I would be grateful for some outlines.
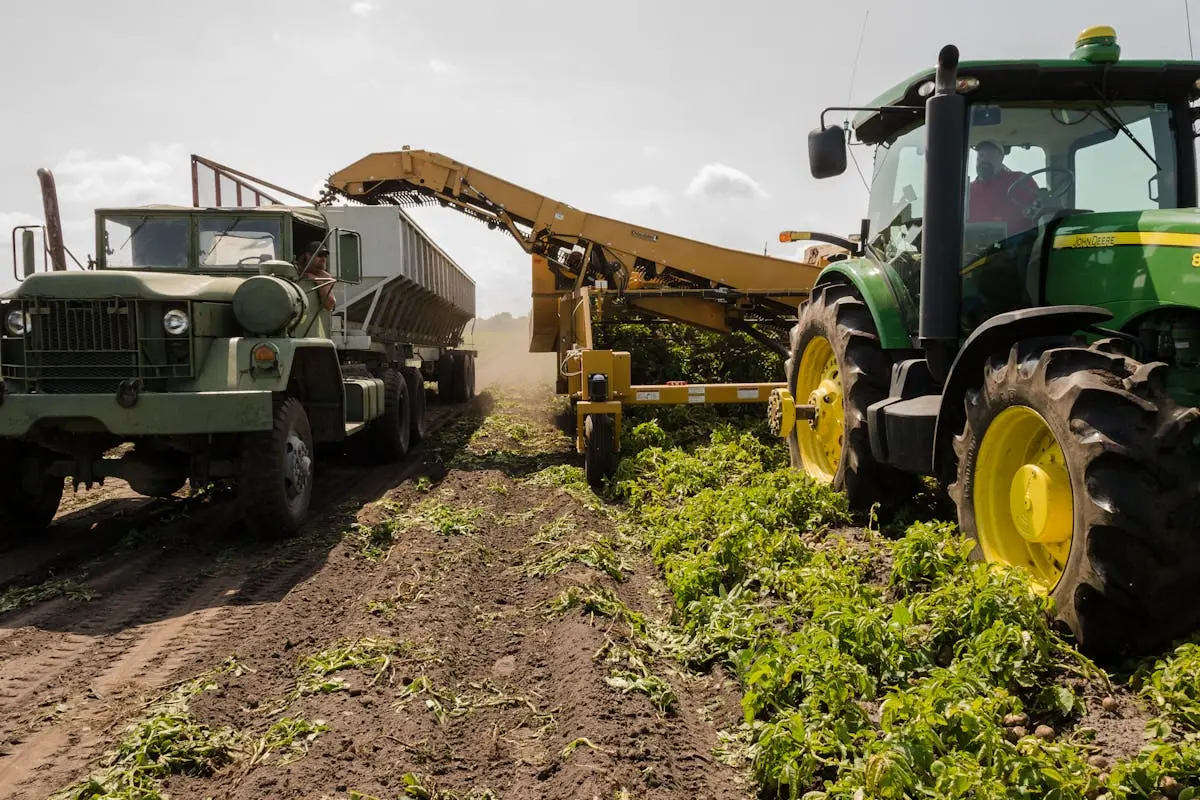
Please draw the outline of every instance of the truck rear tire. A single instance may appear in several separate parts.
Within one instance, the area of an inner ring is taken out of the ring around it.
[[[438,384],[437,393],[439,401],[446,404],[454,402],[453,398],[454,392],[455,377],[457,370],[457,362],[460,354],[452,350],[446,350],[441,353],[438,362]]]
[[[869,310],[855,288],[842,282],[815,287],[812,297],[800,308],[799,321],[791,332],[789,356],[784,365],[788,388],[797,404],[817,404],[819,417],[812,421],[799,419],[788,438],[791,466],[845,494],[852,510],[867,511],[877,502],[886,510],[914,497],[920,479],[875,460],[870,447],[867,413],[869,405],[888,397],[892,360],[881,348],[877,328]]]
[[[42,533],[51,523],[58,509],[64,490],[64,479],[46,473],[40,449],[14,442],[8,442],[0,449],[7,464],[16,465],[17,471],[0,480],[0,542],[7,543],[18,541],[25,535]]]
[[[298,531],[306,518],[311,501],[314,470],[313,443],[309,422],[305,409],[297,398],[289,397],[276,405],[272,431],[245,436],[242,440],[239,492],[249,526],[256,535],[269,539],[289,538]]]
[[[967,421],[953,443],[958,460],[956,480],[949,490],[958,507],[960,529],[976,541],[973,558],[1024,567],[1033,575],[1036,587],[1052,596],[1058,616],[1085,652],[1102,659],[1137,653],[1163,644],[1200,623],[1200,538],[1195,534],[1200,502],[1195,464],[1200,463],[1200,410],[1174,405],[1163,388],[1165,363],[1144,364],[1115,352],[1044,341],[1019,343],[1007,353],[995,355],[985,367],[982,386],[965,397]]]
[[[587,482],[592,489],[598,492],[603,488],[604,480],[614,474],[616,467],[616,439],[614,418],[608,414],[590,414],[585,417],[585,474]]]
[[[474,397],[474,360],[472,354],[467,352],[455,351],[455,363],[452,380],[452,402],[457,403],[465,403]]]
[[[419,368],[405,367],[402,371],[406,381],[410,402],[410,446],[417,444],[425,438],[427,431],[425,415],[426,403],[426,395],[423,376]]]
[[[351,442],[358,442],[357,451],[365,460],[376,463],[388,463],[400,460],[407,455],[411,441],[412,411],[407,380],[400,369],[388,368],[383,371],[384,391],[384,409],[382,415],[369,423],[366,428],[353,436]]]

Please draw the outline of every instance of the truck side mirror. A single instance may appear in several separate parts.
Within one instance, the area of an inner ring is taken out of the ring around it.
[[[361,236],[355,231],[339,231],[337,235],[338,265],[338,279],[345,283],[356,284],[361,282]]]
[[[843,130],[838,127],[826,127],[809,131],[808,140],[810,170],[813,177],[819,179],[840,175],[845,171],[847,164],[846,142]]]
[[[34,274],[36,269],[35,254],[35,240],[34,231],[30,229],[24,229],[21,233],[23,276],[27,278]]]

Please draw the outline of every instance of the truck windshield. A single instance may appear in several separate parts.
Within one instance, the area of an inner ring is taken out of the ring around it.
[[[144,216],[119,216],[106,218],[104,224],[104,242],[105,266],[109,268],[187,268],[189,263],[189,226],[187,218]]]
[[[237,216],[199,216],[194,227],[190,216],[132,215],[116,215],[103,219],[104,267],[114,269],[163,269],[236,270],[256,271],[262,262],[282,257],[282,222],[277,218],[245,215]],[[193,227],[197,238],[193,257],[192,236]]]
[[[278,258],[281,227],[279,220],[245,217],[206,217],[200,219],[198,227],[200,268],[243,268],[256,270],[260,263]]]

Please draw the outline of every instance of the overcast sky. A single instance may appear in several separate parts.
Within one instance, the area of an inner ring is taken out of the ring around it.
[[[731,247],[795,258],[801,247],[776,241],[782,228],[811,228],[853,233],[865,211],[866,191],[852,168],[839,179],[817,182],[807,175],[806,136],[824,105],[860,104],[933,61],[940,46],[953,41],[966,58],[1066,57],[1079,30],[1098,23],[1115,26],[1125,57],[1187,58],[1184,0],[1048,0],[762,1],[522,2],[363,0],[68,1],[6,2],[0,34],[0,77],[5,113],[0,118],[0,287],[13,285],[9,230],[42,217],[36,168],[51,166],[58,181],[68,244],[81,259],[93,251],[91,208],[157,202],[190,203],[189,153],[197,153],[305,193],[329,174],[371,152],[411,147],[437,151],[582,209]],[[479,315],[528,313],[529,260],[512,240],[445,209],[425,209],[415,216],[440,245],[477,281]],[[865,17],[864,43],[852,87],[850,83]],[[1193,0],[1192,15],[1200,24],[1200,0]]]

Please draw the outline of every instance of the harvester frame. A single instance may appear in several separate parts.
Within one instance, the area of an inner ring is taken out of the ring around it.
[[[592,322],[628,310],[725,334],[741,331],[775,353],[787,354],[787,332],[795,320],[795,308],[807,295],[825,259],[787,260],[725,248],[585,212],[439,154],[405,147],[401,151],[371,154],[329,176],[322,202],[411,205],[441,204],[509,234],[531,256],[532,302],[529,351],[557,354],[556,391],[569,398],[574,408],[577,451],[584,453],[588,480],[597,488],[615,469],[625,406],[766,403],[782,383],[690,384],[682,381],[652,385],[633,385],[630,353],[595,348]],[[835,236],[795,233],[795,240],[806,238],[827,242],[837,251],[858,249],[854,240]]]

